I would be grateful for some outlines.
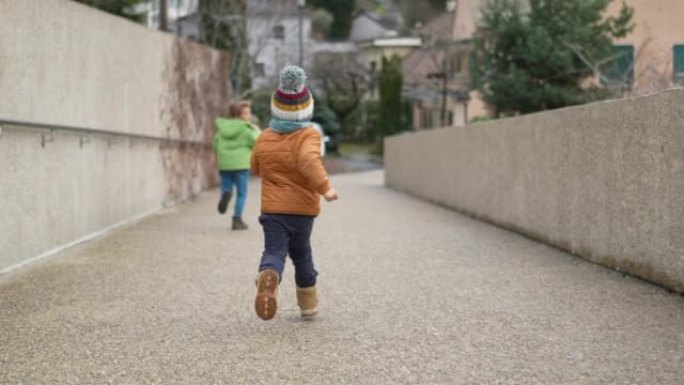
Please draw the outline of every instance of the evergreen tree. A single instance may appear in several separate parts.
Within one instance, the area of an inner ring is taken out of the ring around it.
[[[141,22],[145,19],[145,14],[137,14],[133,12],[132,8],[144,0],[74,0],[77,2],[91,6],[112,14],[126,18],[136,22]]]
[[[323,8],[330,12],[334,18],[328,37],[335,40],[346,39],[349,35],[351,28],[354,10],[355,8],[355,0],[307,0],[307,6],[315,9],[318,8]]]
[[[402,127],[401,113],[402,109],[402,101],[401,96],[403,83],[402,72],[402,61],[397,55],[390,58],[383,57],[379,85],[379,92],[380,98],[378,127],[380,132],[380,138],[396,133],[401,131]]]
[[[409,29],[415,27],[417,23],[426,24],[432,19],[443,14],[446,10],[446,6],[447,0],[424,0],[420,1],[412,0],[398,0],[399,5],[401,8],[404,19],[405,25]]]
[[[320,8],[313,13],[311,17],[312,29],[313,33],[318,39],[327,37],[329,35],[332,25],[334,21],[334,16],[328,11],[326,9]]]
[[[595,87],[587,87],[586,80],[596,75],[600,68],[609,66],[616,60],[613,39],[623,37],[632,30],[633,10],[624,4],[618,17],[605,17],[605,11],[611,0],[529,0],[530,12],[523,13],[516,0],[493,0],[483,12],[482,29],[476,44],[476,50],[482,71],[473,71],[473,81],[483,96],[484,100],[497,117],[502,114],[527,113],[589,102],[607,96],[606,92]]]

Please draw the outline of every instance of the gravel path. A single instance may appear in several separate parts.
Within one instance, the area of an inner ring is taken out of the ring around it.
[[[654,286],[586,262],[549,247],[382,187],[382,171],[333,177],[343,200],[325,206],[314,231],[314,250],[320,277],[320,315],[315,321],[301,322],[295,302],[292,265],[288,265],[280,292],[280,313],[273,321],[263,322],[253,314],[254,278],[263,239],[257,223],[258,187],[253,185],[246,217],[253,229],[237,233],[229,231],[229,218],[215,214],[217,191],[208,192],[196,200],[0,279],[0,384],[429,384],[682,384],[684,380],[684,299]]]

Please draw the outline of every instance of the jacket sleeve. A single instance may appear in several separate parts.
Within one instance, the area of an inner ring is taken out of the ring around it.
[[[300,146],[297,161],[298,169],[307,181],[310,187],[321,195],[328,191],[331,187],[327,173],[323,165],[321,157],[321,142],[320,135],[316,132],[312,131],[312,133],[306,137]]]
[[[248,145],[250,149],[253,149],[260,134],[259,132],[250,126],[248,133]]]
[[[259,164],[257,156],[259,150],[255,143],[254,150],[251,155],[250,164],[250,170],[253,174],[261,176],[260,175]]]

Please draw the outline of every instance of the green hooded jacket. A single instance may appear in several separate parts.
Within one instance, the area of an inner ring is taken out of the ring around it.
[[[218,167],[222,171],[227,171],[248,170],[250,166],[251,153],[259,133],[246,121],[239,119],[231,119],[217,118],[215,122],[217,129],[213,142],[213,147],[216,154]]]

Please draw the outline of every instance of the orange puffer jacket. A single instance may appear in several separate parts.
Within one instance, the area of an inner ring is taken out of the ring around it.
[[[252,171],[262,177],[262,198],[261,209],[262,213],[304,215],[317,216],[320,212],[320,196],[330,189],[330,183],[321,159],[321,135],[312,127],[301,129],[289,134],[281,134],[268,129],[261,134],[257,141],[252,154],[251,163]]]

